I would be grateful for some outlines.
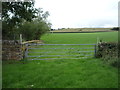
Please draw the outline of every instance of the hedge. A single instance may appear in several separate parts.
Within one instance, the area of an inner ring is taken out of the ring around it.
[[[101,42],[99,43],[98,43],[97,47],[96,58],[102,58],[102,60],[103,60],[107,63],[111,65],[116,67],[120,67],[120,61],[118,59],[119,55],[118,51],[119,49],[118,45],[119,46],[117,42]]]

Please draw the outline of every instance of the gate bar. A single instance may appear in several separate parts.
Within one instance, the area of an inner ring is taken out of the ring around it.
[[[86,56],[90,56],[94,54],[90,54],[86,55],[82,54],[80,55],[47,55],[35,56],[26,56],[29,57],[47,57],[60,56],[84,56],[82,55]]]
[[[94,49],[94,47],[90,47],[92,48],[27,48],[30,49]]]
[[[27,44],[30,45],[96,45],[94,44],[38,44],[32,43],[34,44]]]
[[[82,57],[80,58],[53,58],[41,59],[27,59],[30,60],[51,60],[54,59],[52,60],[57,59],[80,59],[84,58],[82,59],[87,58],[89,57]]]

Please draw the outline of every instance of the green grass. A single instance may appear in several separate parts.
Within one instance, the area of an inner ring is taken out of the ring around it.
[[[48,34],[44,35],[41,39],[45,41],[45,43],[50,44],[48,43],[59,44],[93,44],[97,43],[97,37],[100,41],[101,38],[102,40],[107,42],[108,41],[118,41],[118,32],[100,32],[98,33],[61,33],[53,34],[55,33],[51,34]]]
[[[89,58],[87,59],[78,59],[74,60],[70,59],[54,60],[32,61],[25,61],[25,63],[19,62],[3,62],[3,87],[6,88],[117,88],[118,86],[118,69],[111,66],[105,64],[102,60],[93,58]],[[41,37],[43,38],[40,38],[46,42],[44,43],[51,44],[86,44],[93,43],[93,44],[97,42],[97,37],[101,38],[104,41],[116,41],[118,40],[117,36],[117,32],[105,32],[103,33],[78,33],[52,34],[47,34]],[[64,55],[67,55],[67,53],[64,53]],[[60,51],[56,51],[56,53],[58,52]],[[39,50],[34,50],[37,51]]]
[[[79,60],[61,60],[43,61],[34,61],[28,62],[24,64],[21,63],[17,64],[8,64],[4,65],[3,70],[3,87],[8,88],[27,88],[31,88],[31,85],[34,85],[33,88],[117,88],[118,81],[117,74],[117,69],[109,66],[102,63],[102,61],[95,59],[83,59]]]

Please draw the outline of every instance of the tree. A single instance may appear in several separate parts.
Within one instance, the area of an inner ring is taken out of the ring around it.
[[[50,30],[51,26],[51,22],[50,24],[47,20],[48,15],[49,17],[49,12],[45,12],[44,14],[41,8],[37,10],[39,11],[37,12],[39,12],[37,16],[39,17],[35,18],[32,22],[24,21],[26,22],[22,23],[21,27],[19,27],[19,30],[21,34],[22,34],[24,39],[27,40],[34,40],[32,39],[37,40],[39,40],[41,36],[45,33]]]
[[[20,29],[19,27],[19,31],[23,36],[24,40],[39,40],[42,35],[47,32],[50,28],[47,23],[43,21],[41,22],[40,22],[36,20],[35,21],[29,22],[27,21],[22,24],[24,25],[21,25]]]
[[[32,0],[29,2],[3,2],[2,5],[2,24],[3,22],[2,27],[3,27],[2,30],[3,39],[14,39],[20,35],[18,34],[23,34],[24,37],[23,37],[25,40],[40,39],[41,35],[48,31],[49,30],[50,30],[51,25],[52,24],[47,21],[47,17],[49,16],[49,12],[48,11],[46,12],[42,12],[44,11],[40,8],[38,9],[34,8],[34,3]]]
[[[2,31],[3,39],[9,38],[10,39],[14,39],[15,36],[17,32],[16,29],[17,28],[21,25],[21,21],[22,23],[24,19],[25,20],[31,22],[33,19],[34,18],[38,17],[35,15],[38,13],[36,8],[34,8],[34,2],[30,1],[31,2],[2,2]]]
[[[119,27],[114,27],[110,30],[119,31]]]

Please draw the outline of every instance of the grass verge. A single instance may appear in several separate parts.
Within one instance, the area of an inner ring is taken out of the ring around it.
[[[3,62],[3,88],[117,88],[118,86],[118,74],[117,69],[103,63],[101,60],[97,59],[92,59],[93,58],[89,59],[73,60],[55,60],[33,61],[29,61],[26,63],[11,63],[11,64]]]

